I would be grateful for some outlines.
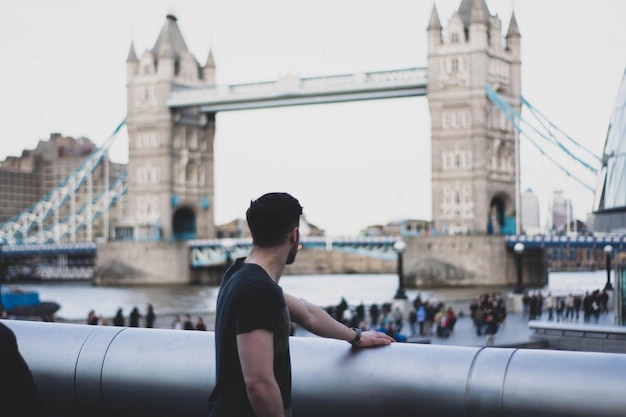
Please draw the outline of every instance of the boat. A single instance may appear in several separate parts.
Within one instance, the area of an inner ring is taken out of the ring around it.
[[[56,311],[60,310],[60,305],[52,301],[40,301],[39,293],[34,291],[24,291],[15,287],[10,288],[3,285],[0,289],[0,311],[4,310],[8,316],[27,317],[38,317],[44,320],[51,319]]]

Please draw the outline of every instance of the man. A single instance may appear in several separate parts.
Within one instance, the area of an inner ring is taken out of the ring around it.
[[[44,403],[40,395],[28,366],[18,349],[17,341],[14,332],[1,322],[0,324],[0,414],[4,416],[12,416],[17,417],[22,416],[35,417],[47,415]]]
[[[317,335],[347,341],[358,347],[389,345],[394,339],[382,333],[352,329],[334,319],[320,308],[303,300],[283,293],[278,283],[286,265],[294,263],[299,247],[299,220],[303,210],[298,200],[286,193],[268,193],[252,202],[246,213],[247,220],[253,241],[253,246],[247,258],[239,260],[225,273],[218,296],[215,329],[216,357],[216,385],[209,401],[209,417],[226,416],[274,416],[287,417],[291,415],[291,368],[289,350],[289,337],[292,321]]]

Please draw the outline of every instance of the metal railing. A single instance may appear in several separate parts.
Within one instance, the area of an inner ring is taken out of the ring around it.
[[[626,409],[626,355],[526,349],[461,347],[398,343],[388,347],[369,349],[354,349],[345,342],[316,338],[292,337],[291,344],[293,375],[293,416],[359,417],[380,416],[481,416],[604,417],[622,415]],[[20,349],[53,416],[80,416],[207,416],[207,400],[215,382],[214,334],[209,332],[113,327],[18,321],[4,321],[16,334]]]

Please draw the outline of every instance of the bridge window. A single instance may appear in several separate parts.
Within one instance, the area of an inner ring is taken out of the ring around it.
[[[159,196],[152,195],[148,196],[142,196],[138,197],[137,202],[137,213],[140,223],[152,223],[158,221],[160,215],[159,202],[160,204]]]
[[[472,156],[471,152],[457,149],[450,151],[442,152],[443,170],[459,170],[470,169],[472,162]]]
[[[203,163],[202,165],[201,163],[198,172],[198,185],[201,186],[202,186],[206,185],[206,165]]]
[[[160,142],[158,132],[152,131],[146,132],[140,132],[137,137],[136,141],[136,145],[137,149],[155,149],[159,147]]]
[[[451,61],[451,71],[452,73],[456,73],[459,72],[459,62],[458,58],[452,58]]]
[[[158,184],[160,181],[160,172],[158,167],[141,167],[137,169],[137,184]]]
[[[156,101],[157,96],[156,91],[156,86],[142,86],[138,91],[138,104],[143,106],[147,105],[152,106],[156,105]]]
[[[461,113],[461,125],[464,127],[469,127],[470,125],[470,116],[469,111],[465,111]]]
[[[198,177],[197,169],[198,167],[197,162],[193,161],[188,164],[187,163],[186,169],[185,182],[192,185],[197,183]]]

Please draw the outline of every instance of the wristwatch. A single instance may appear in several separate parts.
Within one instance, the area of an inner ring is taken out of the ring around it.
[[[351,327],[351,329],[355,331],[355,336],[349,343],[353,344],[353,345],[359,342],[361,338],[361,331],[359,328]]]

